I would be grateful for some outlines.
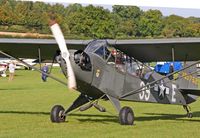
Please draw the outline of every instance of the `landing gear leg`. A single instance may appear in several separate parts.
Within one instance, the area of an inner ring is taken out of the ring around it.
[[[193,116],[193,114],[189,111],[191,111],[190,107],[186,105],[183,105],[183,107],[186,111],[187,112],[187,116],[188,118],[192,118]]]
[[[114,106],[116,110],[119,114],[119,121],[121,125],[133,125],[134,123],[134,113],[132,109],[130,107],[126,106],[122,108],[121,108],[120,104],[119,99],[117,99],[108,95],[107,96],[111,102]]]
[[[66,117],[69,112],[79,107],[84,104],[89,102],[88,98],[84,95],[81,94],[73,103],[67,110],[63,110],[65,109],[60,105],[56,105],[52,108],[50,117],[51,121],[57,123],[64,122]]]

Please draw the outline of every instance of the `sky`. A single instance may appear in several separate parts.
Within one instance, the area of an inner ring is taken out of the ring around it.
[[[189,16],[199,17],[200,19],[200,9],[184,8],[175,8],[159,7],[154,7],[142,6],[138,6],[144,11],[146,11],[150,9],[156,9],[161,11],[164,16],[168,16],[173,14],[178,15],[184,17],[191,17]],[[99,6],[102,6],[107,9],[112,10],[112,5],[109,5],[99,4]],[[84,6],[89,5],[87,4],[81,4]],[[66,3],[63,5],[67,5],[70,3]]]
[[[168,16],[174,14],[184,17],[188,17],[192,16],[196,17],[200,17],[200,9],[196,9],[180,8],[170,8],[154,7],[140,7],[141,9],[145,11],[151,9],[157,9],[161,11],[164,16]]]
[[[112,9],[112,5],[131,5],[140,7],[141,9],[145,11],[149,9],[157,9],[161,11],[164,16],[169,16],[167,15],[175,14],[180,16],[187,17],[193,16],[196,17],[200,17],[200,0],[21,0],[24,1],[41,1],[51,3],[60,3],[66,5],[70,3],[80,3],[84,5],[92,4],[95,5],[100,5],[110,10]]]

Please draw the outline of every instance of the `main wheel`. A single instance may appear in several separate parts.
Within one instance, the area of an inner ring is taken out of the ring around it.
[[[134,114],[133,110],[129,107],[126,106],[124,107],[120,110],[119,116],[119,120],[121,125],[133,125],[134,121]]]
[[[52,122],[61,123],[59,122],[64,122],[65,120],[65,116],[63,114],[65,110],[61,105],[56,105],[52,108],[50,118]]]

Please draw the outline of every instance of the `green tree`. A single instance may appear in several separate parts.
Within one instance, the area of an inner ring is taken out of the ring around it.
[[[16,13],[15,15],[14,13],[14,9],[16,2],[12,0],[3,0],[1,1],[0,10],[0,24],[3,25],[10,25],[15,24],[15,20],[17,17]]]
[[[158,10],[149,10],[143,14],[140,19],[139,22],[138,29],[139,27],[139,34],[137,35],[144,37],[155,37],[161,35],[161,32],[163,28],[163,18],[162,13]]]
[[[138,22],[140,18],[140,17],[143,13],[140,9],[139,7],[133,6],[120,6],[116,5],[114,6],[113,7],[113,14],[117,16],[118,16],[118,20],[120,20],[120,22],[116,22],[117,28],[117,37],[122,38],[130,38],[135,37],[138,33]]]
[[[181,16],[172,15],[168,17],[163,17],[160,11],[156,10],[150,10],[144,13],[139,7],[133,6],[113,6],[112,12],[102,7],[97,7],[90,5],[85,7],[79,4],[71,4],[66,7],[60,4],[49,4],[42,2],[38,2],[7,0],[0,0],[0,29],[2,30],[17,31],[28,32],[51,33],[49,26],[49,22],[52,15],[60,25],[64,34],[72,38],[80,38],[80,36],[84,38],[120,38],[127,39],[125,38],[152,37],[156,37],[160,36],[167,37],[200,37],[200,18],[191,17],[187,18],[179,17]]]
[[[187,26],[191,24],[191,22],[185,18],[175,15],[171,15],[171,16],[165,18],[164,21],[164,27],[162,32],[163,36],[168,37],[184,37],[188,36],[186,28],[187,28]]]
[[[17,18],[15,20],[15,24],[19,25],[23,25],[28,26],[28,22],[30,21],[28,21],[31,15],[30,14],[33,6],[33,2],[17,2],[16,7],[15,5],[14,13],[17,14]]]
[[[85,35],[86,37],[99,38],[113,38],[114,36],[113,32],[114,26],[115,24],[109,11],[104,9],[101,7],[95,7],[91,5],[90,5],[79,11],[75,12],[71,14],[70,14],[68,22],[69,27],[72,33],[77,34]]]
[[[113,13],[118,15],[125,20],[134,19],[139,18],[139,17],[142,13],[142,12],[139,7],[135,6],[123,6],[115,5],[111,8],[113,9]]]
[[[200,23],[192,23],[188,25],[185,29],[185,31],[184,36],[187,37],[200,37]]]
[[[133,21],[135,20],[128,19],[130,20],[122,21],[121,21],[119,26],[118,31],[117,37],[124,38],[131,38],[135,37],[137,32],[136,33],[137,28],[137,24]]]
[[[77,12],[81,12],[81,11],[83,8],[81,4],[71,4],[67,6],[66,9],[66,16],[70,16],[69,15],[74,13]]]

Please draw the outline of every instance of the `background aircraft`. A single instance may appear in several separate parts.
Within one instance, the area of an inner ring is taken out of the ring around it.
[[[0,63],[0,74],[2,77],[6,77],[6,73],[7,67],[8,65],[5,63]]]
[[[75,109],[79,108],[80,112],[86,110],[93,106],[103,113],[107,110],[98,104],[98,100],[103,99],[109,99],[114,106],[119,115],[119,122],[123,125],[132,125],[134,122],[134,113],[132,109],[126,106],[121,108],[119,100],[122,100],[168,104],[182,105],[186,109],[188,117],[193,117],[188,108],[188,104],[194,102],[200,94],[198,87],[198,81],[195,74],[197,73],[195,66],[199,61],[189,65],[185,64],[184,68],[178,71],[171,73],[166,76],[163,76],[153,70],[148,66],[144,64],[144,62],[165,61],[186,61],[199,60],[200,42],[200,38],[179,38],[175,39],[123,40],[65,40],[57,24],[53,22],[51,28],[56,40],[48,40],[42,39],[38,40],[30,39],[0,39],[0,53],[6,56],[20,60],[16,57],[30,58],[55,59],[59,63],[64,75],[68,78],[68,87],[71,89],[75,89],[80,92],[80,96],[66,110],[60,105],[55,105],[51,111],[51,122],[64,122],[67,114]],[[170,76],[176,73],[179,73],[178,78],[169,79]],[[66,85],[66,83],[50,75],[48,76]],[[24,64],[40,72],[40,70],[21,61]]]
[[[29,67],[22,63],[17,61],[18,60],[14,60],[9,58],[0,58],[0,64],[5,65],[9,66],[7,65],[12,61],[14,61],[16,65],[16,69],[20,69],[24,68],[25,69],[29,69]],[[30,59],[20,58],[20,60],[21,60],[32,66],[34,66],[38,63],[34,62],[36,59]]]

